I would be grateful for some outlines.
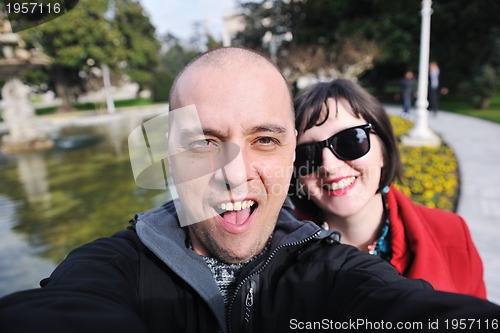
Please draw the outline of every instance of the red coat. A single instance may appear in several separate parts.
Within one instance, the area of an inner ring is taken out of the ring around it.
[[[420,278],[428,281],[438,290],[467,294],[486,299],[486,290],[483,278],[483,265],[478,252],[472,241],[470,233],[464,220],[459,216],[451,212],[437,209],[432,209],[416,204],[392,186],[387,196],[390,211],[392,256],[391,263],[402,275],[411,278]]]
[[[390,226],[392,253],[391,263],[404,277],[424,279],[432,284],[435,289],[445,291],[471,295],[485,299],[487,294],[483,278],[483,268],[481,259],[472,239],[465,221],[458,215],[448,211],[433,209],[418,205],[391,185],[387,198],[390,211]],[[297,211],[298,218],[310,220],[307,215]]]

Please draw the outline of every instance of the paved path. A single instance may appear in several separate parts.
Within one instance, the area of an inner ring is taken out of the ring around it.
[[[500,124],[471,117],[440,111],[436,117],[429,116],[429,127],[440,135],[443,139],[453,150],[458,160],[461,179],[461,191],[457,211],[467,222],[474,241],[483,260],[488,297],[491,301],[500,304],[500,166]],[[388,113],[400,115],[402,109],[398,106],[386,106]]]

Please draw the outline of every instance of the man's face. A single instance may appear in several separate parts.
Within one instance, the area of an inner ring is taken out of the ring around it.
[[[194,250],[199,254],[215,256],[228,263],[242,262],[259,253],[266,244],[274,228],[278,214],[286,196],[292,172],[295,146],[295,132],[290,99],[286,85],[280,75],[270,65],[253,68],[199,68],[188,70],[180,79],[177,86],[179,94],[177,106],[194,105],[174,113],[169,139],[170,166],[189,229]]]

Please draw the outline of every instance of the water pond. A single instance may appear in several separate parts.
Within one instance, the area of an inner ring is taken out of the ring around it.
[[[38,286],[39,281],[50,274],[54,267],[74,248],[99,237],[112,235],[116,231],[126,228],[130,219],[137,213],[159,205],[167,200],[166,191],[142,189],[135,184],[130,164],[127,143],[128,134],[145,119],[138,117],[124,117],[97,125],[63,127],[57,134],[56,146],[50,151],[36,153],[9,155],[0,155],[0,296],[19,290]]]

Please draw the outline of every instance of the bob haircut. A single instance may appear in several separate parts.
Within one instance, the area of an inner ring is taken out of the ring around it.
[[[326,83],[318,83],[308,88],[297,96],[294,101],[295,119],[295,126],[298,132],[297,141],[309,129],[315,126],[320,126],[325,123],[329,116],[331,111],[328,106],[327,99],[334,98],[336,107],[340,98],[347,101],[356,117],[361,118],[372,124],[374,131],[382,143],[382,149],[384,164],[382,169],[380,182],[377,193],[396,180],[402,180],[402,165],[398,147],[388,115],[380,102],[359,85],[349,80],[343,79],[337,79]],[[314,203],[301,193],[297,167],[295,167],[289,195],[298,212],[317,220],[315,222],[321,223],[321,209]]]

